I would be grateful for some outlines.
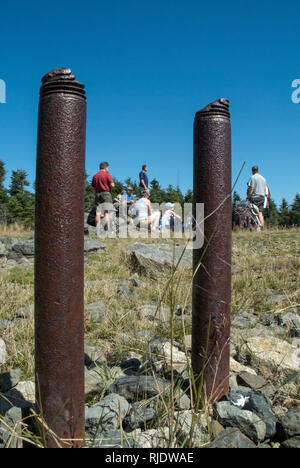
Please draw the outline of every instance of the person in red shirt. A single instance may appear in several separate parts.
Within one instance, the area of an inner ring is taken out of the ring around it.
[[[100,165],[100,171],[96,173],[93,177],[92,182],[92,186],[95,191],[97,211],[96,212],[96,228],[100,227],[101,219],[106,211],[109,213],[115,211],[113,204],[111,193],[111,189],[115,186],[113,179],[109,172],[109,164],[106,162],[102,162]]]

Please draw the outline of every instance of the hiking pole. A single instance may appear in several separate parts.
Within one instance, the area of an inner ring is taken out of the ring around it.
[[[230,331],[231,289],[231,231],[232,227],[231,186],[231,132],[229,108],[229,102],[224,98],[210,104],[202,110],[196,113],[194,125],[194,210],[199,202],[204,204],[204,244],[202,248],[193,250],[193,266],[194,270],[193,291],[192,353],[192,366],[195,379],[198,385],[198,397],[200,392],[202,396],[210,401],[216,401],[229,391]]]
[[[84,223],[85,144],[86,122],[86,106],[84,86],[76,80],[70,69],[56,69],[43,76],[40,92],[38,127],[36,182],[35,247],[35,354],[36,376],[36,403],[41,417],[45,442],[48,448],[65,447],[81,447],[84,434],[84,258],[83,243]]]

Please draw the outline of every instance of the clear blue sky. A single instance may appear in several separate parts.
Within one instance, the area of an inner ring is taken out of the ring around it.
[[[95,173],[101,160],[108,160],[111,165],[111,174],[122,180],[129,176],[136,180],[141,164],[148,163],[150,179],[156,177],[164,187],[178,182],[183,192],[192,187],[193,120],[195,112],[220,96],[231,100],[233,180],[245,159],[246,166],[237,187],[239,193],[244,194],[251,166],[258,163],[261,172],[267,179],[273,197],[278,204],[284,196],[291,202],[300,188],[300,104],[291,103],[292,81],[300,77],[299,57],[300,53],[299,27],[300,7],[296,2],[262,1],[202,2],[198,0],[93,0],[79,1],[53,0],[49,2],[19,0],[12,2],[2,2],[0,9],[0,34],[1,42],[0,79],[5,80],[7,88],[7,104],[0,104],[0,159],[5,160],[9,183],[12,169],[25,168],[32,183],[35,178],[36,138],[38,95],[41,77],[48,71],[57,67],[70,67],[78,79],[86,85],[88,104],[86,170],[91,176]]]

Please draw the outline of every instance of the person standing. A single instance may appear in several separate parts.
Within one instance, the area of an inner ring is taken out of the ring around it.
[[[106,212],[110,213],[115,211],[113,204],[111,193],[112,188],[115,186],[113,179],[109,172],[109,166],[108,162],[101,162],[100,167],[99,166],[100,171],[96,173],[93,177],[92,182],[92,186],[95,190],[96,208],[97,206],[95,222],[96,221],[97,234],[101,224],[101,218]]]
[[[145,190],[149,193],[150,188],[147,173],[147,169],[148,171],[147,165],[143,165],[142,167],[142,171],[139,174],[139,182],[140,180],[139,186],[141,190]]]
[[[252,175],[249,180],[247,184],[248,187],[247,192],[247,199],[258,207],[259,211],[259,215],[258,215],[260,223],[262,228],[264,227],[264,218],[263,214],[265,198],[267,187],[266,179],[260,174],[259,175],[258,166],[252,166]]]

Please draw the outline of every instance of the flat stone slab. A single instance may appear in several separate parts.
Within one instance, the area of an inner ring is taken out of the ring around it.
[[[184,250],[184,246],[178,245],[174,247],[168,244],[154,244],[135,243],[122,250],[123,252],[129,260],[132,269],[142,275],[146,274],[150,274],[150,276],[160,276],[168,270],[170,271],[172,267],[176,266],[182,254],[182,257],[178,268],[183,268],[192,269],[192,250]]]

